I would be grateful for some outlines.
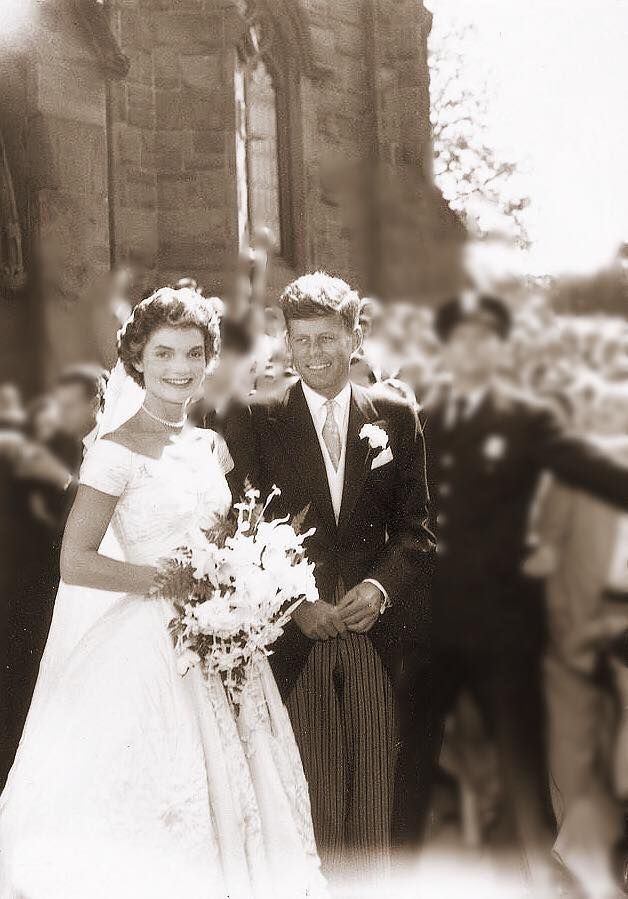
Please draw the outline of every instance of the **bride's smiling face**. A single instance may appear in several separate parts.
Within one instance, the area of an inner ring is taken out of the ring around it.
[[[141,361],[136,367],[143,374],[147,396],[152,396],[163,403],[182,405],[193,396],[203,380],[206,369],[205,343],[203,332],[196,327],[179,327],[165,326],[157,329],[150,335],[143,352]]]

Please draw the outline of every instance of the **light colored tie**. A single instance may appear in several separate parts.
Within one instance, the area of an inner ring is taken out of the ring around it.
[[[342,449],[342,442],[335,414],[335,409],[337,405],[334,400],[328,400],[325,404],[327,410],[326,419],[322,431],[322,435],[334,468],[337,470],[340,460]]]

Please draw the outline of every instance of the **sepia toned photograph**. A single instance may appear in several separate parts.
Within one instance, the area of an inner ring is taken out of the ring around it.
[[[621,899],[628,891],[628,0],[0,0],[0,899]]]

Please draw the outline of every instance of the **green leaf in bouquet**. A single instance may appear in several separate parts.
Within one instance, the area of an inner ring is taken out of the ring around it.
[[[299,535],[303,532],[304,528],[304,524],[308,514],[310,510],[311,505],[309,502],[300,512],[296,514],[292,520],[291,525],[296,534]]]
[[[155,592],[163,598],[174,600],[187,598],[192,591],[194,590],[196,583],[191,565],[187,563],[183,564],[177,561],[168,563],[166,567],[159,571],[155,579]]]
[[[215,588],[208,580],[200,580],[202,581],[195,580],[193,589],[194,593],[193,597],[190,597],[193,605],[199,604],[211,599],[213,597]]]
[[[202,531],[209,543],[213,543],[220,548],[224,548],[227,539],[234,536],[237,531],[237,511],[233,506],[226,515],[220,517],[211,528]]]

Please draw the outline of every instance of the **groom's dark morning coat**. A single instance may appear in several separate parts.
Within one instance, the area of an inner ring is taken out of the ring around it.
[[[223,431],[235,463],[236,479],[230,480],[234,496],[242,493],[242,478],[245,473],[265,497],[275,484],[282,490],[269,509],[273,517],[292,516],[309,506],[304,528],[315,527],[317,532],[306,542],[307,555],[315,564],[315,575],[321,599],[331,601],[340,580],[347,591],[367,577],[375,578],[387,591],[393,606],[374,624],[369,635],[388,671],[393,673],[400,638],[406,631],[420,629],[428,603],[433,565],[434,538],[427,527],[428,503],[423,436],[415,413],[409,405],[383,389],[367,390],[352,384],[347,440],[344,489],[338,525],[335,520],[321,448],[301,385],[299,381],[280,398],[234,410]],[[270,659],[280,690],[286,697],[296,680],[314,643],[290,622]],[[359,436],[364,423],[376,424],[387,433],[394,460],[373,470],[370,465],[381,450],[370,448],[368,440]]]

